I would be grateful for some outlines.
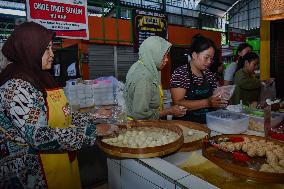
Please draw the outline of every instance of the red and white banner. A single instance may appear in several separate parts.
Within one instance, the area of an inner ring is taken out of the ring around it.
[[[28,21],[33,21],[46,27],[47,28],[52,30],[56,32],[56,36],[59,37],[69,38],[76,39],[88,39],[89,37],[88,23],[87,8],[87,0],[26,0],[27,4],[27,15]]]

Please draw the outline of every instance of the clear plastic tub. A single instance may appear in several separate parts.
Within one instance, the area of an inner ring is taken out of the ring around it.
[[[249,129],[257,131],[264,131],[264,117],[262,116],[258,116],[250,114],[246,114],[249,116]],[[283,119],[283,113],[273,112],[271,112],[271,127],[273,128],[279,124]]]
[[[218,110],[216,111],[210,112],[206,114],[206,119],[208,128],[212,129],[211,130],[219,132],[225,134],[238,134],[244,132],[248,129],[249,119],[249,117],[240,113],[232,112],[225,110]]]

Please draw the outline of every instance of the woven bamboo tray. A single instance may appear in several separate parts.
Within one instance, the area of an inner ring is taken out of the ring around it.
[[[138,121],[133,121],[129,122],[128,126],[137,125],[141,126],[146,125],[150,126],[153,125],[161,125],[174,126],[178,126],[178,127],[182,126],[197,130],[203,131],[209,134],[207,135],[210,136],[210,129],[208,129],[206,125],[188,121],[174,120],[154,120],[156,121],[150,120],[140,120]],[[202,139],[199,140],[187,143],[184,142],[179,151],[184,151],[182,152],[189,151],[194,151],[202,148]]]
[[[209,144],[204,144],[203,146],[202,153],[205,157],[220,167],[227,171],[232,173],[237,176],[243,178],[260,182],[275,183],[284,183],[284,173],[274,173],[262,172],[258,171],[263,163],[265,163],[265,157],[249,157],[248,162],[241,162],[233,160],[230,152],[225,152],[214,147]],[[279,145],[284,146],[284,144],[278,141],[269,139],[264,137],[247,135],[238,134],[240,135],[219,135],[208,139],[213,140],[218,140],[218,138],[233,137],[243,137],[245,136],[249,138],[255,138],[259,140],[264,139],[272,142]]]
[[[128,158],[146,158],[162,156],[169,154],[178,150],[183,144],[183,134],[181,129],[177,126],[165,124],[159,124],[159,120],[155,121],[147,122],[147,124],[142,121],[132,121],[126,126],[120,125],[119,127],[125,128],[130,127],[158,127],[170,130],[176,132],[179,136],[179,138],[175,141],[171,143],[164,145],[155,147],[137,148],[119,147],[107,144],[103,142],[102,143],[102,138],[98,138],[97,141],[98,146],[106,153],[111,156],[113,157]]]

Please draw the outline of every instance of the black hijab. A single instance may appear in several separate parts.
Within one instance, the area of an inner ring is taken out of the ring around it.
[[[32,22],[26,22],[17,27],[10,36],[2,48],[2,52],[7,59],[12,62],[1,72],[0,77],[0,86],[4,84],[7,81],[13,78],[21,79],[31,83],[34,87],[43,92],[48,88],[53,88],[57,86],[53,78],[48,71],[42,70],[42,57],[49,43],[52,39],[54,37],[54,33],[46,28],[36,23]]]

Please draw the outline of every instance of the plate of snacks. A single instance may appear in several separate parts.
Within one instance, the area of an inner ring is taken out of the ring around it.
[[[205,157],[220,167],[233,174],[247,179],[252,180],[263,182],[274,183],[284,183],[284,144],[278,141],[270,139],[264,137],[248,135],[238,134],[240,135],[221,135],[212,137],[205,140],[204,141],[202,152]]]

